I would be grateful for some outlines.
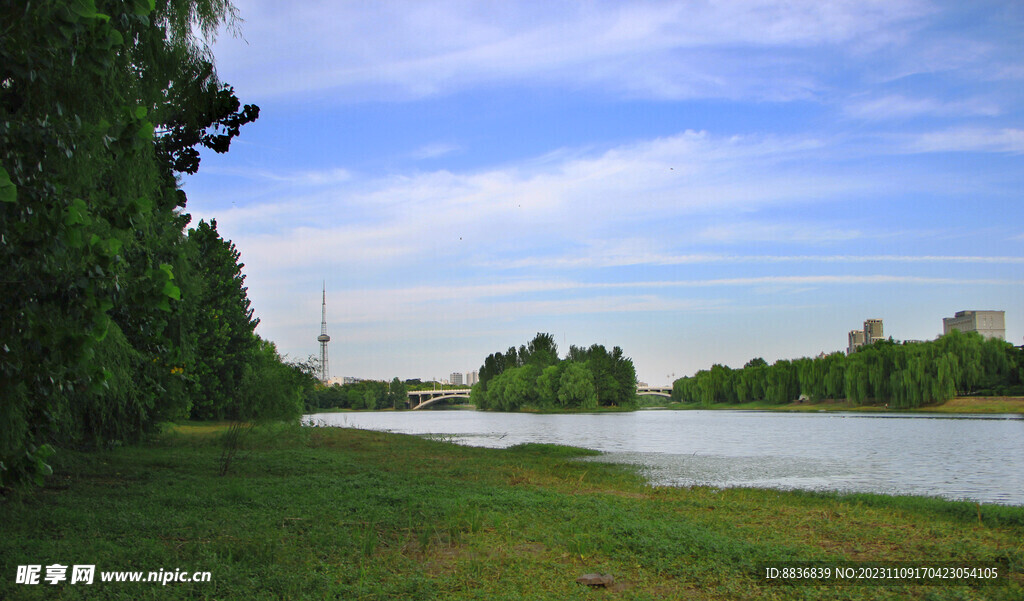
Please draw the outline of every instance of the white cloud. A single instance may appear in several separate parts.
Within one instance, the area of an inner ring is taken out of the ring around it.
[[[415,150],[411,155],[414,159],[420,160],[435,159],[461,150],[460,146],[456,144],[438,142],[421,147]]]
[[[826,48],[880,48],[902,39],[891,30],[910,26],[935,10],[919,0],[803,1],[781,3],[770,0],[694,3],[668,1],[573,3],[484,3],[455,1],[358,3],[306,2],[298,4],[256,0],[239,3],[246,43],[222,36],[215,50],[224,66],[224,75],[246,95],[300,94],[317,90],[339,90],[343,99],[423,97],[496,82],[511,81],[596,86],[630,94],[656,98],[747,97],[770,99],[807,98],[816,89],[812,55],[786,61],[782,56],[767,57],[765,51]]]
[[[876,121],[914,118],[921,116],[948,117],[997,116],[1002,113],[1001,107],[993,101],[981,98],[956,101],[946,101],[934,98],[913,98],[900,95],[886,95],[884,96],[864,99],[858,98],[846,104],[843,108],[844,113],[848,116],[860,119]]]
[[[863,233],[854,229],[840,229],[824,227],[820,224],[809,223],[805,224],[739,222],[709,226],[696,233],[695,238],[700,241],[735,244],[742,244],[752,242],[820,243],[854,240],[864,237]]]
[[[678,135],[620,146],[597,154],[555,153],[532,162],[467,173],[440,171],[376,178],[345,177],[337,183],[256,192],[249,204],[217,214],[219,222],[253,262],[287,269],[304,264],[313,252],[337,265],[393,264],[403,260],[432,261],[447,257],[521,256],[553,244],[587,246],[594,240],[611,240],[623,245],[622,228],[656,233],[684,215],[708,215],[845,198],[872,188],[872,182],[850,176],[806,170],[805,161],[828,150],[817,139],[761,137],[715,137],[703,132],[685,132]],[[784,238],[805,241],[857,237],[857,233],[817,227],[743,223],[705,228],[696,238],[711,241]]]
[[[229,175],[257,181],[266,181],[286,184],[296,186],[321,186],[341,183],[350,180],[352,175],[347,169],[339,168],[331,168],[319,170],[301,170],[282,172],[265,169],[228,167],[217,165],[203,166],[203,174],[220,175]]]
[[[945,152],[982,152],[1024,154],[1024,130],[1013,128],[960,127],[939,131],[903,136],[902,148],[905,152],[916,153]]]
[[[501,321],[505,319],[607,313],[654,312],[676,312],[719,308],[734,301],[689,297],[685,290],[748,288],[759,294],[769,294],[780,290],[808,292],[821,287],[844,286],[896,286],[900,287],[967,286],[1020,286],[1024,281],[1010,278],[970,278],[877,274],[860,275],[832,274],[828,275],[783,275],[683,280],[663,280],[595,283],[572,280],[529,280],[490,284],[415,285],[378,288],[357,288],[346,290],[342,302],[328,290],[331,323],[344,329],[350,324],[457,323],[469,320]],[[319,300],[311,295],[301,317],[293,320],[294,325],[309,324],[312,316],[319,316]]]
[[[485,266],[503,269],[559,269],[600,268],[630,266],[660,266],[683,265],[779,263],[927,263],[1014,265],[1024,263],[1024,257],[1003,256],[901,255],[740,255],[709,253],[676,254],[655,249],[634,249],[623,248],[609,249],[597,243],[579,252],[568,252],[563,255],[550,257],[526,257],[486,263]],[[1024,240],[1024,234],[1010,239]]]

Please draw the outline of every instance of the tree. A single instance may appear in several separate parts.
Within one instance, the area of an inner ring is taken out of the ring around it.
[[[556,405],[559,401],[558,396],[560,381],[564,367],[563,362],[545,367],[537,381],[538,399],[541,405],[551,407]]]
[[[525,364],[537,365],[542,369],[559,362],[557,347],[554,338],[551,334],[541,333],[537,333],[533,340],[521,350],[520,357],[521,361]]]
[[[590,409],[596,408],[598,404],[598,397],[592,373],[588,368],[577,362],[570,362],[564,370],[559,383],[558,400],[563,406]]]
[[[217,230],[216,219],[208,223],[201,221],[196,228],[189,231],[189,241],[196,249],[195,273],[200,282],[197,298],[198,303],[197,362],[195,367],[198,389],[191,416],[196,419],[217,419],[226,417],[233,411],[230,406],[240,401],[235,397],[249,358],[255,350],[257,342],[254,332],[259,320],[254,318],[244,283],[243,264],[238,262],[240,255],[234,244],[221,238]]]
[[[0,4],[0,257],[4,293],[0,298],[0,387],[6,397],[0,405],[0,482],[33,462],[36,451],[50,441],[72,444],[134,439],[159,420],[188,410],[190,314],[178,311],[185,274],[180,272],[181,234],[189,216],[174,211],[186,202],[174,176],[181,166],[160,150],[169,124],[179,132],[178,154],[188,154],[187,131],[220,130],[197,143],[224,151],[240,126],[258,115],[255,107],[232,111],[231,90],[217,84],[209,53],[194,32],[212,32],[233,17],[233,7],[224,0],[111,1],[79,0],[72,2],[8,2]],[[173,117],[190,106],[214,108],[187,121]],[[85,405],[99,412],[94,421],[76,421],[75,414]],[[122,374],[138,367],[129,383]],[[189,76],[207,72],[203,83]]]
[[[304,388],[308,381],[300,369],[286,363],[278,353],[275,345],[271,342],[257,338],[244,365],[237,392],[233,396],[234,402],[226,408],[224,417],[229,419],[249,422],[290,421],[297,419],[302,413],[303,405],[302,401]]]
[[[408,401],[408,393],[406,385],[396,376],[389,385],[389,403],[393,409],[398,409],[405,408]]]

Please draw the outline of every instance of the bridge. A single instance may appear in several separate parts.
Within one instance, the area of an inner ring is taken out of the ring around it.
[[[471,389],[434,390],[412,391],[408,393],[410,407],[414,410],[421,409],[441,401],[456,399],[470,399]],[[672,387],[642,386],[644,387],[637,387],[637,396],[659,396],[667,398],[671,397]]]
[[[637,390],[637,396],[661,396],[667,398],[671,398],[672,388],[671,386],[664,387],[650,386],[639,387],[638,385]]]
[[[440,401],[455,399],[470,399],[471,389],[434,390],[412,391],[408,392],[408,396],[410,407],[414,410],[421,409]]]

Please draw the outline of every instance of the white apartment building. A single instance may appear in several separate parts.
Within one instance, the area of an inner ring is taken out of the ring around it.
[[[956,312],[954,317],[943,318],[943,335],[947,334],[954,330],[958,330],[962,332],[977,332],[985,338],[997,338],[1005,341],[1005,311],[985,310],[966,310]]]

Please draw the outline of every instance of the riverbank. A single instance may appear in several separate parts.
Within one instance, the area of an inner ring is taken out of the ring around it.
[[[663,408],[674,410],[742,410],[814,412],[823,411],[924,413],[970,414],[1024,414],[1024,397],[958,397],[943,403],[923,406],[911,409],[894,409],[882,404],[859,405],[845,401],[824,400],[819,402],[799,401],[781,405],[758,402],[704,405],[699,403],[670,403]]]
[[[256,430],[226,477],[217,477],[220,453],[218,425],[181,426],[146,445],[92,454],[63,452],[56,457],[55,473],[43,488],[13,494],[0,504],[0,557],[4,557],[0,598],[51,599],[59,597],[153,598],[424,599],[797,599],[1019,599],[1024,593],[1024,508],[880,495],[840,495],[744,489],[652,488],[624,467],[572,460],[589,451],[546,445],[529,445],[503,450],[466,447],[410,436],[347,429],[274,427]],[[956,563],[1002,561],[1011,572],[1004,585],[969,587],[939,583],[932,586],[766,586],[756,570],[762,563],[777,561]],[[16,565],[95,564],[97,570],[210,571],[210,583],[13,584]],[[590,572],[613,574],[616,583],[612,591],[589,590],[575,579]]]

